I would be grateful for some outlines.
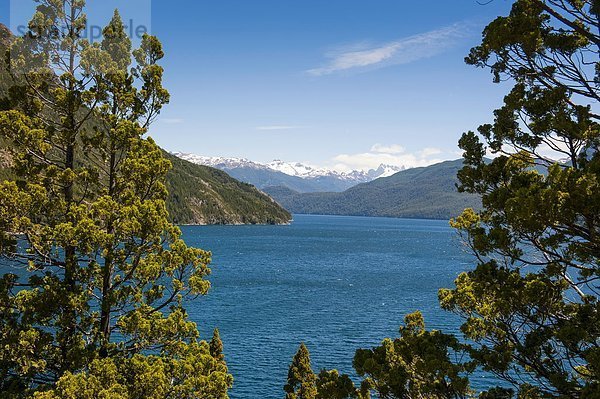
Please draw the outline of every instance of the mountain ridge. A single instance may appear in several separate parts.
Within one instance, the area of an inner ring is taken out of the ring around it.
[[[269,163],[261,163],[242,158],[207,157],[189,153],[173,152],[174,156],[196,164],[213,167],[224,171],[237,179],[251,184],[260,189],[276,186],[284,186],[301,193],[310,192],[324,192],[328,191],[341,192],[355,185],[371,181],[381,177],[389,176],[404,169],[396,166],[381,164],[379,168],[368,171],[357,170],[349,172],[340,172],[333,170],[313,167],[299,162],[286,162],[279,160],[275,160]]]
[[[463,166],[463,159],[444,162],[426,167],[408,169],[391,176],[377,179],[371,182],[360,184],[340,193],[331,192],[325,193],[299,193],[282,186],[265,188],[264,191],[292,213],[355,216],[373,216],[436,219],[448,219],[458,216],[466,208],[481,208],[481,199],[477,196],[458,192],[456,186],[458,182],[457,173]]]

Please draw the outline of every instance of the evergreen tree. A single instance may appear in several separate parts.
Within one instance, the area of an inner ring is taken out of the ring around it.
[[[361,393],[357,391],[354,384],[348,375],[340,375],[337,370],[326,371],[328,370],[322,370],[317,377],[317,392],[316,399],[365,399],[369,398],[367,391],[366,396],[361,396]]]
[[[286,399],[315,399],[317,394],[316,385],[316,377],[311,367],[310,353],[304,343],[302,343],[293,359],[289,369],[287,383],[284,388],[286,395]]]
[[[83,36],[86,20],[83,0],[40,0],[26,37],[14,39],[10,49],[11,88],[0,97],[9,99],[10,109],[0,112],[0,142],[11,156],[15,180],[0,183],[0,249],[4,269],[12,271],[0,278],[0,397],[5,398],[37,397],[42,399],[143,398],[226,398],[232,379],[221,356],[212,356],[210,344],[200,340],[196,325],[188,319],[183,302],[187,297],[207,294],[211,253],[186,246],[177,227],[169,223],[165,203],[167,193],[163,179],[171,167],[146,131],[170,97],[162,85],[162,44],[154,37],[145,35],[139,49],[133,50],[118,12],[105,29],[102,42],[91,44]]]
[[[220,361],[224,361],[223,348],[223,344],[220,337],[220,333],[218,328],[217,327],[214,331],[213,336],[210,342],[210,353],[212,357]]]
[[[461,190],[482,195],[484,208],[481,212],[467,211],[454,221],[477,260],[476,270],[459,276],[455,289],[439,292],[443,307],[464,317],[463,333],[475,343],[469,352],[478,365],[502,379],[505,385],[484,397],[510,397],[509,389],[520,398],[600,398],[600,178],[600,136],[598,108],[600,76],[599,1],[517,0],[508,16],[496,19],[485,29],[482,44],[473,49],[466,62],[491,69],[496,81],[509,80],[515,84],[496,113],[494,123],[481,126],[478,135],[470,131],[462,137],[460,144],[465,151],[465,168],[460,172]],[[489,151],[496,156],[490,161],[484,158]]]
[[[472,394],[467,376],[472,370],[472,365],[457,361],[464,352],[464,348],[455,337],[436,331],[426,331],[423,316],[417,312],[405,317],[405,326],[400,328],[400,338],[384,340],[381,346],[367,350],[357,350],[354,360],[354,367],[359,375],[365,378],[364,384],[367,388],[376,392],[379,398],[415,399],[419,398],[442,399],[457,399],[468,398]]]

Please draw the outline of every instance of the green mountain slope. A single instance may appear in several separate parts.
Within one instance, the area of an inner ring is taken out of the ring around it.
[[[268,196],[248,184],[239,182],[220,170],[187,162],[165,152],[165,156],[172,162],[173,168],[167,177],[167,185],[170,195],[167,205],[173,221],[180,224],[285,224],[291,220],[291,215]]]
[[[278,201],[284,207],[294,213],[305,214],[316,214],[362,216],[400,217],[411,218],[446,219],[457,216],[467,207],[478,208],[482,205],[478,196],[460,193],[456,190],[457,173],[463,166],[462,160],[445,162],[427,167],[411,169],[400,172],[390,177],[378,179],[372,182],[359,185],[340,193],[311,193],[301,194],[282,187],[266,187],[265,191]]]

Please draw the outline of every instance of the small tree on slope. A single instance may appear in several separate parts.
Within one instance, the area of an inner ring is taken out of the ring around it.
[[[298,351],[294,357],[289,369],[287,383],[284,388],[286,395],[286,399],[316,399],[316,377],[312,370],[311,366],[310,353],[303,342],[300,346]]]

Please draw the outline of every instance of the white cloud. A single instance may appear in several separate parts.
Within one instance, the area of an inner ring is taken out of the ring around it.
[[[427,166],[447,160],[458,158],[453,151],[447,152],[437,148],[426,148],[422,150],[414,152],[407,152],[402,146],[397,144],[387,145],[376,144],[367,152],[355,154],[341,154],[333,158],[334,168],[340,171],[363,170],[377,169],[381,164],[407,168],[422,167]]]
[[[569,161],[569,146],[566,142],[556,139],[554,139],[552,147],[547,143],[543,143],[538,146],[535,151],[538,156],[546,161],[555,162],[562,162]],[[493,152],[488,146],[485,157],[492,159],[496,158],[502,155],[511,155],[517,153],[517,149],[507,144],[502,146],[502,152]]]
[[[433,57],[446,51],[458,44],[461,39],[469,35],[470,30],[466,23],[458,23],[450,26],[401,39],[391,42],[370,47],[362,45],[360,49],[341,49],[325,55],[330,61],[324,66],[308,70],[307,73],[314,76],[322,76],[338,72],[411,63],[426,58]]]
[[[270,131],[289,130],[302,129],[303,127],[302,126],[284,125],[272,125],[270,126],[262,126],[256,127],[256,130],[263,131]]]
[[[432,156],[442,154],[443,152],[441,149],[432,147],[427,147],[429,148],[426,148],[421,151],[420,152],[421,157],[427,158]]]
[[[566,141],[558,140],[552,140],[553,147],[546,143],[540,145],[536,151],[537,153],[548,160],[557,161],[563,161],[569,159],[569,146]]]
[[[388,154],[399,154],[405,152],[405,148],[403,146],[395,144],[388,146],[383,145],[379,144],[375,144],[371,149],[371,152],[377,153]]]

